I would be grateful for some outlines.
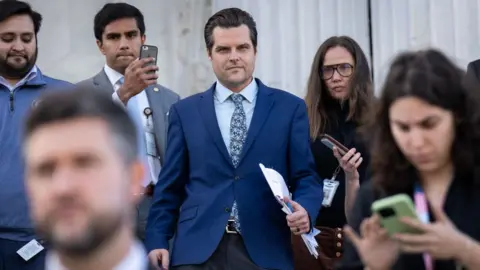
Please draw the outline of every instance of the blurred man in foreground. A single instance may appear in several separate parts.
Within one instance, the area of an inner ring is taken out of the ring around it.
[[[51,245],[52,250],[47,257],[46,270],[74,270],[79,269],[112,270],[126,270],[149,269],[144,246],[134,240],[132,213],[142,191],[141,184],[144,174],[144,167],[138,155],[137,134],[134,124],[123,107],[112,100],[110,95],[87,88],[79,88],[72,91],[48,95],[42,99],[28,117],[25,129],[24,146],[26,165],[26,185],[31,205],[32,217],[39,234]]]

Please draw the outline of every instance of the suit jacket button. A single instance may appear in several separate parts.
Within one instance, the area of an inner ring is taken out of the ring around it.
[[[226,207],[225,210],[225,212],[230,213],[231,212],[230,208]]]
[[[234,179],[235,180],[239,180],[241,178],[239,176],[235,176]]]

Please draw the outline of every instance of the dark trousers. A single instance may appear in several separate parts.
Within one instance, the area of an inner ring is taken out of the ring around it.
[[[146,225],[151,205],[153,201],[153,197],[151,196],[143,196],[139,203],[136,207],[135,224],[136,224],[135,229],[135,234],[138,239],[144,244],[144,248],[146,249],[145,242],[145,237]],[[171,252],[173,240],[173,238],[169,242],[169,251]]]
[[[15,252],[29,242],[25,242],[13,241],[4,239],[0,239],[0,270],[41,270],[45,269],[45,261],[46,249],[43,250],[28,261],[26,261]]]
[[[135,232],[137,237],[142,241],[144,241],[145,237],[145,230],[148,217],[151,204],[152,204],[152,197],[147,196],[143,196],[136,208],[137,212],[136,213],[136,223]]]
[[[172,267],[171,270],[259,270],[263,269],[254,264],[251,260],[246,250],[241,236],[236,234],[225,234],[217,248],[210,258],[205,263],[198,265],[184,265]]]

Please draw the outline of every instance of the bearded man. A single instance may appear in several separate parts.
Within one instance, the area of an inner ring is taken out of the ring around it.
[[[43,241],[37,238],[30,220],[24,185],[24,164],[21,152],[21,128],[25,114],[35,104],[38,97],[43,92],[55,89],[66,89],[70,87],[68,83],[48,77],[42,74],[36,65],[37,53],[37,35],[40,29],[42,18],[40,14],[32,10],[27,3],[19,1],[0,1],[0,121],[0,268],[5,269],[32,270],[43,269],[45,253]]]

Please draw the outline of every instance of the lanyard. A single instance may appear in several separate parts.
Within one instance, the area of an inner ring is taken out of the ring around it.
[[[335,181],[336,177],[337,177],[340,171],[341,167],[342,166],[338,165],[334,172],[332,176],[331,181]]]
[[[419,218],[423,223],[430,223],[431,220],[430,217],[428,209],[428,205],[426,196],[420,184],[416,183],[415,185],[414,194],[414,198],[416,211]],[[433,264],[432,259],[430,255],[424,252],[423,257],[423,258],[426,270],[433,270]]]

